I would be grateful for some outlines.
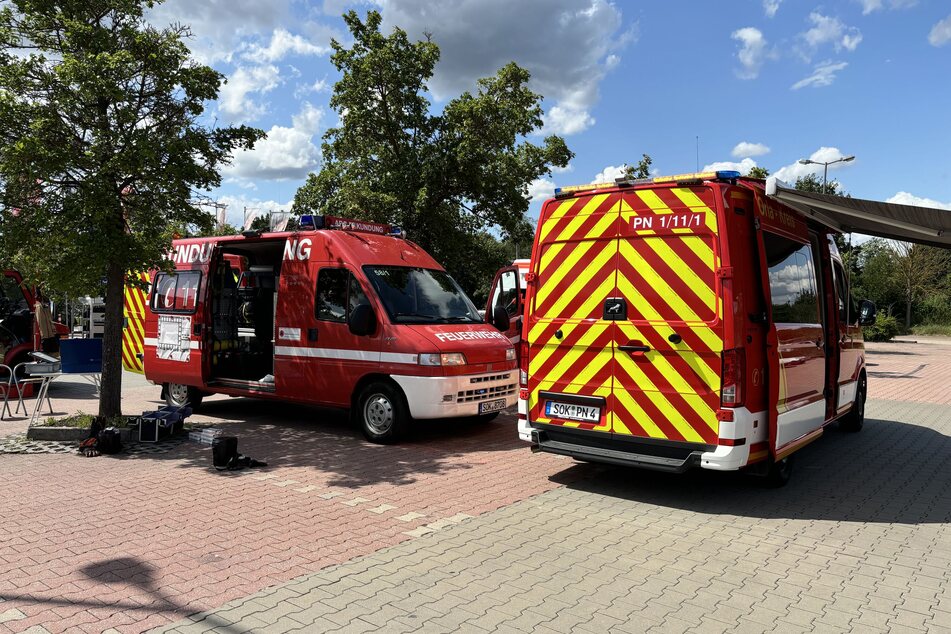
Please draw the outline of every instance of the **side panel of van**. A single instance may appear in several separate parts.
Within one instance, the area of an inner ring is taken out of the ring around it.
[[[529,349],[529,421],[610,434],[612,430],[614,355],[613,346],[616,339],[616,322],[608,312],[616,295],[616,276],[620,195],[613,193],[550,201],[544,208],[532,260],[536,277],[526,329]]]
[[[623,193],[620,216],[617,297],[624,301],[623,314],[618,317],[615,344],[614,433],[692,443],[717,444],[719,422],[721,355],[723,348],[723,318],[717,273],[720,264],[717,215],[713,190],[707,187],[685,188],[664,187],[655,189],[637,189]]]

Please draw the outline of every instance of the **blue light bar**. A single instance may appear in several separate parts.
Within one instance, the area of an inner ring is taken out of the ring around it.
[[[716,172],[716,178],[721,179],[736,179],[741,177],[741,173],[739,171],[731,170],[722,170]]]
[[[316,220],[315,216],[310,214],[301,215],[299,221],[299,229],[316,229]]]

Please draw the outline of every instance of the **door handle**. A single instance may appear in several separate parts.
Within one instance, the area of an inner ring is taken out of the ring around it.
[[[617,349],[628,352],[641,352],[645,353],[650,351],[652,349],[648,346],[644,345],[620,345]]]

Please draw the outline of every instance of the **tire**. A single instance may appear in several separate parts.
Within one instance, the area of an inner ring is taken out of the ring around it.
[[[844,431],[854,433],[861,431],[864,424],[865,408],[865,404],[867,393],[867,379],[864,372],[860,377],[855,399],[852,409],[844,416],[839,420],[839,428]]]
[[[794,461],[794,456],[790,455],[778,461],[770,460],[770,464],[765,479],[766,485],[771,488],[779,488],[785,486],[791,478]]]
[[[167,405],[174,407],[190,406],[193,411],[197,411],[201,404],[204,395],[197,389],[193,387],[175,383],[167,383],[164,388],[164,394]]]
[[[369,385],[361,392],[357,400],[355,415],[364,436],[368,441],[378,444],[393,444],[400,440],[405,434],[409,417],[403,395],[399,389],[388,383],[378,382]]]

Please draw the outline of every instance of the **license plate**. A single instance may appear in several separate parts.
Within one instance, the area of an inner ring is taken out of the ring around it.
[[[598,407],[556,402],[557,401],[547,401],[545,407],[546,416],[554,418],[573,420],[588,422],[599,422],[601,417],[600,407]]]
[[[497,400],[487,401],[479,404],[479,412],[480,414],[500,411],[505,409],[506,405],[506,399],[499,399]]]

